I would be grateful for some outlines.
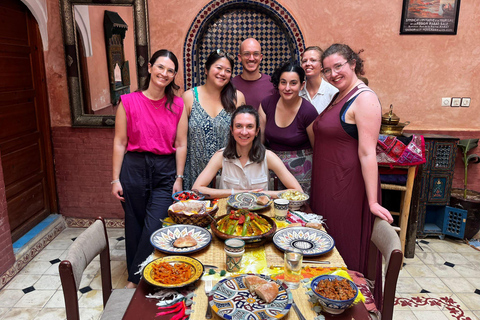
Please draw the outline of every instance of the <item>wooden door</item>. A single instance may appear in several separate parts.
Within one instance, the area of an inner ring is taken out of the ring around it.
[[[56,202],[50,129],[45,80],[45,73],[42,44],[38,26],[32,15],[23,3],[19,0],[1,0],[0,5],[0,150],[4,176],[8,215],[12,236],[12,241],[15,241],[51,213],[56,211]]]

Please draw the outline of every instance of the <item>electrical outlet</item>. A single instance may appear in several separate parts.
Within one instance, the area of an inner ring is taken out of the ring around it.
[[[467,97],[465,97],[461,99],[461,107],[468,107],[470,106],[471,98]]]
[[[451,98],[442,98],[441,105],[444,107],[449,107],[451,103]]]
[[[451,102],[451,106],[454,107],[459,107],[461,103],[461,98],[457,97],[452,97]]]

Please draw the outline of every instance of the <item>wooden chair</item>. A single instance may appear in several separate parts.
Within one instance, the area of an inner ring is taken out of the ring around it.
[[[112,284],[110,264],[110,255],[108,241],[108,237],[104,220],[100,216],[96,221],[79,236],[77,238],[69,248],[66,258],[59,264],[59,270],[65,301],[67,320],[80,320],[77,292],[78,291],[83,273],[91,261],[100,253],[100,261],[103,299],[104,311],[101,319],[121,319],[126,310],[135,290],[133,289],[116,289],[112,291]]]
[[[400,208],[399,212],[390,211],[392,215],[399,215],[399,232],[402,252],[405,252],[405,248],[406,236],[408,224],[412,194],[413,189],[416,170],[417,166],[401,167],[394,167],[398,169],[403,169],[407,171],[407,181],[405,186],[393,184],[388,184],[382,183],[381,188],[385,190],[391,190],[400,191]]]
[[[394,301],[397,282],[403,259],[403,255],[400,240],[397,234],[391,225],[387,221],[377,218],[376,217],[374,224],[371,239],[370,251],[366,278],[373,282],[375,279],[377,264],[377,248],[381,253],[385,262],[385,273],[383,289],[383,301],[380,307],[381,320],[391,320],[393,317]]]

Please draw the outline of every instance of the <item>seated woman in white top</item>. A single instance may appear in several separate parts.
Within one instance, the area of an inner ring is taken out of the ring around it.
[[[287,169],[279,157],[265,148],[261,142],[258,112],[252,106],[244,105],[237,108],[232,115],[231,120],[229,140],[226,148],[216,152],[210,160],[207,166],[198,177],[192,188],[204,194],[209,198],[222,198],[238,192],[262,192],[276,199],[278,191],[268,191],[269,169],[275,173],[286,188],[302,191],[301,187],[296,179]],[[208,188],[208,186],[219,170],[221,170],[221,177],[218,189]]]

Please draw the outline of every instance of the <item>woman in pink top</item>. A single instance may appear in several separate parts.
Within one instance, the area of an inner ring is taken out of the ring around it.
[[[162,226],[160,219],[167,216],[168,207],[172,204],[171,194],[182,190],[182,181],[186,157],[187,141],[187,116],[182,98],[175,96],[174,92],[179,88],[174,81],[178,68],[178,61],[174,54],[167,50],[159,50],[153,54],[148,65],[148,75],[144,86],[141,90],[122,96],[117,110],[113,154],[113,169],[112,194],[121,201],[125,214],[125,230],[128,279],[127,288],[135,287],[141,276],[135,273],[139,270],[139,265],[154,251],[149,239],[151,234]]]

